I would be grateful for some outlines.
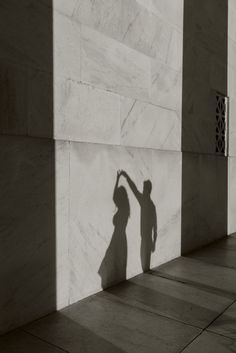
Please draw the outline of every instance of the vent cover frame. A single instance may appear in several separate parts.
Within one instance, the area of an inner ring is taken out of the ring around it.
[[[216,111],[215,142],[215,152],[217,155],[228,156],[228,120],[229,113],[228,115],[229,109],[229,97],[222,94],[223,93],[216,92]]]

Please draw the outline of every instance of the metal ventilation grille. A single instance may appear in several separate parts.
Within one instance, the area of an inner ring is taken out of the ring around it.
[[[227,120],[228,112],[228,98],[218,93],[216,93],[216,149],[216,153],[222,155],[226,156],[227,154],[228,139],[227,138],[228,133],[227,132],[228,118]]]

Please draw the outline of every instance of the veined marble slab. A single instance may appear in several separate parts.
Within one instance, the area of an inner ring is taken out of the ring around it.
[[[73,15],[74,19],[116,40],[125,44],[130,47],[147,55],[152,57],[161,56],[164,61],[167,56],[170,45],[172,33],[174,30],[171,25],[162,19],[162,17],[150,11],[145,7],[140,5],[137,1],[133,0],[128,1],[124,0],[95,1],[89,0],[79,0]]]
[[[176,1],[170,0],[151,0],[151,10],[155,13],[156,13],[160,15],[172,24],[176,25],[180,30],[183,30],[183,23],[184,1],[182,0],[174,0]]]
[[[175,110],[179,112],[181,111],[182,103],[182,69],[178,71],[172,69],[167,65],[164,64],[160,61],[156,59],[151,61],[151,81],[150,98],[150,102],[156,105],[167,108]]]
[[[117,214],[117,209],[113,200],[113,194],[116,181],[117,170],[124,169],[136,185],[138,189],[142,192],[144,180],[150,179],[153,185],[151,196],[156,209],[157,221],[157,235],[156,249],[151,258],[151,266],[155,266],[180,255],[180,219],[181,197],[181,154],[173,152],[164,152],[131,148],[113,147],[93,144],[71,143],[70,158],[70,238],[69,243],[70,275],[70,304],[100,290],[102,285],[101,277],[98,272],[107,250],[107,260],[112,266],[124,257],[127,250],[127,264],[124,269],[123,277],[131,277],[142,272],[140,253],[141,244],[140,213],[140,206],[123,175],[119,183],[126,189],[131,216],[127,218],[127,226],[121,229],[122,224],[116,224]],[[112,278],[111,283],[121,279],[118,267],[116,278]],[[120,242],[116,236],[116,231],[120,232]]]
[[[229,10],[235,10],[236,12],[236,4],[234,0],[229,0],[228,2]]]
[[[236,124],[235,120],[236,106],[236,100],[234,99],[236,92],[236,67],[235,63],[236,53],[236,8],[235,4],[233,0],[229,0],[228,7],[229,7],[228,12],[228,37],[229,35],[228,45],[228,95],[230,98],[229,105],[230,103],[229,110],[229,156],[236,156],[236,145],[235,141],[236,133]],[[230,199],[233,195],[229,195]],[[234,221],[231,219],[230,223]],[[229,224],[229,230],[231,227]],[[230,162],[231,164],[234,162]],[[229,176],[232,177],[232,175]]]
[[[236,57],[236,42],[229,37],[228,40],[228,65],[233,68],[236,69],[235,59]]]
[[[179,151],[181,147],[181,123],[180,118],[176,112],[172,110],[166,109],[150,104],[127,98],[123,98],[121,101],[121,141],[124,146],[144,147]]]
[[[228,67],[228,92],[230,96],[232,99],[233,100],[236,94],[236,68]]]
[[[54,133],[56,138],[75,141],[80,141],[111,144],[120,144],[120,97],[117,95],[107,91],[93,87],[89,85],[80,83],[70,80],[66,80],[62,78],[57,78],[55,84],[55,91],[54,100],[55,108]]]
[[[68,16],[72,16],[74,9],[75,11],[76,4],[78,0],[53,0],[53,9],[59,12]],[[45,0],[47,1],[49,0]]]
[[[236,220],[235,216],[236,212],[236,179],[235,181],[236,175],[236,158],[234,157],[229,157],[228,160],[228,234],[234,233],[236,230]]]
[[[68,255],[69,249],[69,198],[70,194],[69,183],[69,171],[70,173],[69,165],[70,161],[69,150],[69,142],[56,140],[55,143],[55,204],[56,221],[55,219],[56,227],[56,242],[55,246],[56,258],[56,306],[57,310],[69,305],[69,284],[70,286],[69,278],[70,274],[69,265],[69,259]]]
[[[236,25],[235,21],[236,17],[236,8],[235,4],[233,0],[229,0],[228,3],[228,35],[235,43],[236,41]]]
[[[76,80],[80,80],[81,76],[81,35],[80,24],[77,23],[70,18],[63,15],[57,12],[54,12],[53,31],[53,67],[54,77],[60,76]]]
[[[235,140],[236,132],[236,122],[235,118],[236,110],[236,99],[234,98],[236,94],[236,69],[232,67],[228,66],[228,86],[229,106],[229,113],[228,111],[229,123],[228,136],[229,142],[228,140],[229,146],[229,155],[232,156],[236,156],[236,144]]]
[[[174,152],[157,151],[153,150],[152,159],[152,175],[153,189],[152,194],[155,195],[157,214],[157,223],[158,235],[156,249],[152,256],[151,267],[167,262],[174,258],[180,256],[181,250],[181,213],[182,171],[182,153]]]
[[[183,34],[181,31],[175,30],[171,32],[173,33],[172,34],[167,55],[166,63],[172,68],[178,71],[181,70],[182,70],[182,65],[183,57],[182,59],[183,47]]]
[[[81,54],[81,75],[82,81],[89,83],[101,88],[133,98],[148,99],[150,86],[150,59],[146,56],[134,50],[129,48],[125,45],[120,43],[82,25]]]
[[[229,141],[228,140],[229,146],[229,156],[233,156],[232,157],[236,156],[236,121],[235,117],[236,111],[236,99],[233,98],[229,100],[229,129],[229,133],[228,137]],[[232,97],[231,94],[230,96]]]

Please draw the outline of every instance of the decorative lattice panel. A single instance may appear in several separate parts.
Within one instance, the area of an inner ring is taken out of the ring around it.
[[[216,153],[222,155],[227,155],[227,120],[228,102],[228,98],[218,93],[216,95]]]

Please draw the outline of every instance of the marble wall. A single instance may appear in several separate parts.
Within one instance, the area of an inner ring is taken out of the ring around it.
[[[142,271],[141,262],[141,219],[145,210],[145,205],[139,203],[124,177],[120,178],[119,185],[124,186],[127,192],[130,211],[127,223],[122,218],[117,221],[121,209],[125,209],[125,199],[120,207],[113,196],[116,180],[117,170],[124,169],[133,181],[140,192],[143,193],[143,182],[148,179],[152,181],[152,188],[151,197],[156,209],[157,233],[156,249],[151,258],[151,266],[155,266],[180,255],[180,219],[181,209],[180,205],[181,191],[181,155],[177,152],[162,152],[150,149],[141,149],[102,145],[77,143],[72,142],[70,146],[70,207],[69,224],[70,228],[69,237],[70,287],[70,303],[98,291],[103,286],[109,286],[121,280],[122,268],[116,268],[121,258],[125,255],[126,268],[124,268],[127,278],[131,277]],[[152,226],[154,219],[145,219]],[[113,266],[117,269],[112,272]],[[124,248],[121,246],[124,241]]]
[[[236,169],[235,170],[236,162],[236,66],[235,62],[236,56],[236,27],[235,23],[236,19],[236,5],[233,0],[229,0],[228,37],[228,84],[229,106],[229,148],[228,171],[228,233],[230,234],[236,232],[236,216],[235,218],[236,205],[235,175]]]
[[[1,201],[0,206],[0,279],[1,283],[0,306],[0,334],[55,310],[57,302],[62,294],[57,299],[57,273],[56,246],[61,243],[56,237],[56,213],[57,198],[62,199],[64,194],[56,193],[55,148],[53,137],[53,34],[52,22],[53,16],[50,1],[25,0],[19,1],[11,0],[7,2],[1,2],[0,23],[0,84],[1,88],[0,101],[1,105],[0,114],[0,161],[1,165],[0,182]],[[58,179],[59,189],[63,190]]]
[[[182,145],[183,151],[187,152],[215,154],[216,92],[227,95],[227,42],[228,20],[228,10],[227,1],[223,0],[201,0],[197,2],[193,0],[185,1],[184,12],[184,37],[183,76],[183,119],[182,124],[183,128],[182,141]]]
[[[8,330],[74,302],[100,290],[107,285],[142,272],[144,245],[141,241],[142,229],[150,224],[157,228],[157,241],[152,253],[150,265],[155,266],[180,255],[181,233],[181,162],[182,59],[183,41],[183,0],[136,0],[41,0],[11,0],[2,4],[0,18],[0,75],[1,95],[0,126],[1,162],[5,169],[1,176],[1,197],[3,201],[0,206],[2,263],[0,276],[5,288],[0,297],[0,333]],[[120,178],[119,184],[130,210],[125,227],[117,221],[117,198],[112,199],[118,169],[126,170],[142,196],[144,180],[152,181],[151,201],[142,208],[124,177]],[[122,258],[125,265],[122,277],[119,270],[113,273],[109,281],[101,278],[101,264],[107,261],[116,269]],[[153,209],[153,220],[145,220],[145,206]],[[127,242],[120,242],[119,232],[120,226],[127,237]],[[127,248],[126,257],[120,255],[121,243]],[[110,250],[109,261],[103,259]]]
[[[53,141],[19,136],[0,136],[0,155],[1,171],[0,180],[1,184],[0,193],[1,202],[0,209],[1,234],[0,239],[0,256],[1,260],[0,273],[1,288],[0,303],[0,333],[12,329],[29,321],[47,314],[56,308],[56,253],[55,246],[56,242],[55,221],[55,176],[54,145]]]
[[[227,234],[227,158],[220,156],[216,154],[216,92],[227,95],[227,52],[228,30],[228,5],[226,0],[197,0],[187,0],[184,5],[183,68],[182,145],[183,156],[182,175],[182,254],[186,253],[211,242]]]
[[[61,257],[66,263],[57,288],[60,295],[59,308],[83,298],[123,279],[128,278],[142,272],[141,237],[141,208],[125,178],[121,176],[118,186],[123,186],[127,192],[130,214],[124,228],[115,221],[119,215],[119,208],[112,199],[118,170],[125,170],[142,194],[144,180],[151,180],[152,186],[151,197],[156,210],[157,228],[157,237],[156,248],[151,257],[151,266],[156,266],[180,255],[181,236],[180,232],[181,210],[181,131],[182,83],[183,0],[176,1],[174,7],[172,1],[161,0],[141,1],[112,0],[104,1],[73,0],[68,2],[54,1],[54,137],[56,141],[56,149],[61,165],[58,170],[69,170],[62,175],[58,191],[63,196],[63,190],[69,190],[61,200],[60,205],[68,228],[64,230],[64,238],[59,236],[63,248],[68,247],[68,254]],[[100,272],[108,272],[108,267],[115,268],[108,281]],[[123,272],[117,268],[123,257],[126,265]],[[122,243],[122,232],[121,227],[128,242]],[[121,240],[115,243],[119,232]],[[60,218],[60,208],[56,217]]]
[[[0,333],[7,331],[54,310],[59,309],[117,282],[142,272],[150,255],[150,266],[156,266],[177,257],[182,253],[203,245],[226,234],[227,216],[227,161],[224,157],[215,155],[215,92],[228,93],[233,96],[235,88],[235,9],[234,0],[229,0],[228,83],[227,78],[227,3],[223,0],[186,0],[162,0],[53,0],[10,0],[2,5],[0,16],[0,83],[1,87],[0,134],[0,160],[4,168],[1,174],[0,236],[1,262],[0,279],[5,288],[0,297]],[[234,98],[230,102],[229,161],[229,232],[236,230],[233,214],[236,203],[234,195],[235,156],[234,149]],[[155,247],[142,241],[143,229],[158,230]],[[115,190],[117,170],[125,170],[130,180],[123,173]],[[151,200],[143,197],[151,191],[148,180],[152,183]]]
[[[182,68],[182,42],[183,0],[178,0],[176,10],[172,10],[172,16],[180,19],[171,22],[166,7],[171,5],[158,6],[164,1],[153,1],[152,7],[134,0],[128,2],[124,0],[98,1],[78,1],[69,9],[65,9],[65,5],[56,2],[56,9],[54,13],[54,45],[56,54],[54,58],[55,102],[54,137],[58,139],[77,141],[155,148],[165,150],[180,150],[181,130]]]

